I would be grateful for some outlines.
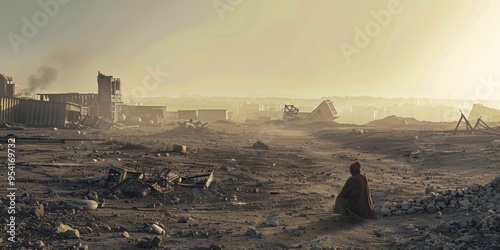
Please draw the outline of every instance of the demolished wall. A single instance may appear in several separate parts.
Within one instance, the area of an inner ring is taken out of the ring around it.
[[[479,104],[474,104],[472,109],[469,115],[468,120],[472,123],[474,123],[480,116],[483,121],[488,122],[500,122],[500,110],[484,106],[485,105]]]

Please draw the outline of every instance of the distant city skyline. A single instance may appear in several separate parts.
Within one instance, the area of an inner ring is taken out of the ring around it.
[[[97,71],[122,79],[124,94],[143,96],[177,96],[188,95],[257,97],[320,98],[324,96],[366,96],[500,100],[500,33],[495,32],[500,25],[498,14],[500,1],[428,1],[424,0],[404,1],[338,1],[256,0],[216,1],[182,0],[137,2],[128,0],[95,1],[41,0],[37,1],[2,1],[0,11],[5,20],[0,27],[0,53],[3,59],[0,63],[0,72],[13,77],[15,83],[38,92],[95,92]]]

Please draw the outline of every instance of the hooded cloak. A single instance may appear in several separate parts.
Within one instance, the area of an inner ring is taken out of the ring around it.
[[[354,214],[359,217],[363,219],[376,219],[376,214],[374,210],[374,203],[372,199],[367,177],[361,174],[361,162],[357,161],[350,166],[350,171],[352,176],[346,182],[342,190],[338,196],[348,200],[347,204],[347,209]]]

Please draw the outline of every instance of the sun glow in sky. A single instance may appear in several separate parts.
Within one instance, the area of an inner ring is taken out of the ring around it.
[[[211,95],[248,96],[269,96],[311,98],[336,95],[370,95],[383,96],[464,98],[479,93],[483,99],[500,98],[500,51],[500,1],[485,1],[445,0],[441,1],[415,0],[404,1],[386,0],[369,1],[293,0],[196,0],[146,1],[108,0],[70,1],[58,4],[58,8],[44,25],[35,26],[37,33],[31,37],[22,35],[26,19],[30,22],[44,9],[39,3],[57,2],[55,0],[34,1],[2,1],[0,11],[4,21],[0,25],[1,73],[12,76],[17,84],[27,86],[29,75],[36,73],[39,66],[48,65],[58,70],[57,80],[43,92],[95,92],[97,70],[121,78],[125,93],[133,94],[137,86],[142,86],[148,96]],[[12,40],[12,33],[23,37],[25,42],[16,44]]]

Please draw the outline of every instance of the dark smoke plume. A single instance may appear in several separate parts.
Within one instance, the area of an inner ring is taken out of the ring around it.
[[[28,78],[29,86],[30,91],[32,92],[36,90],[45,90],[57,80],[58,70],[50,66],[44,65],[39,67],[37,71],[39,73],[35,74],[31,74]]]

